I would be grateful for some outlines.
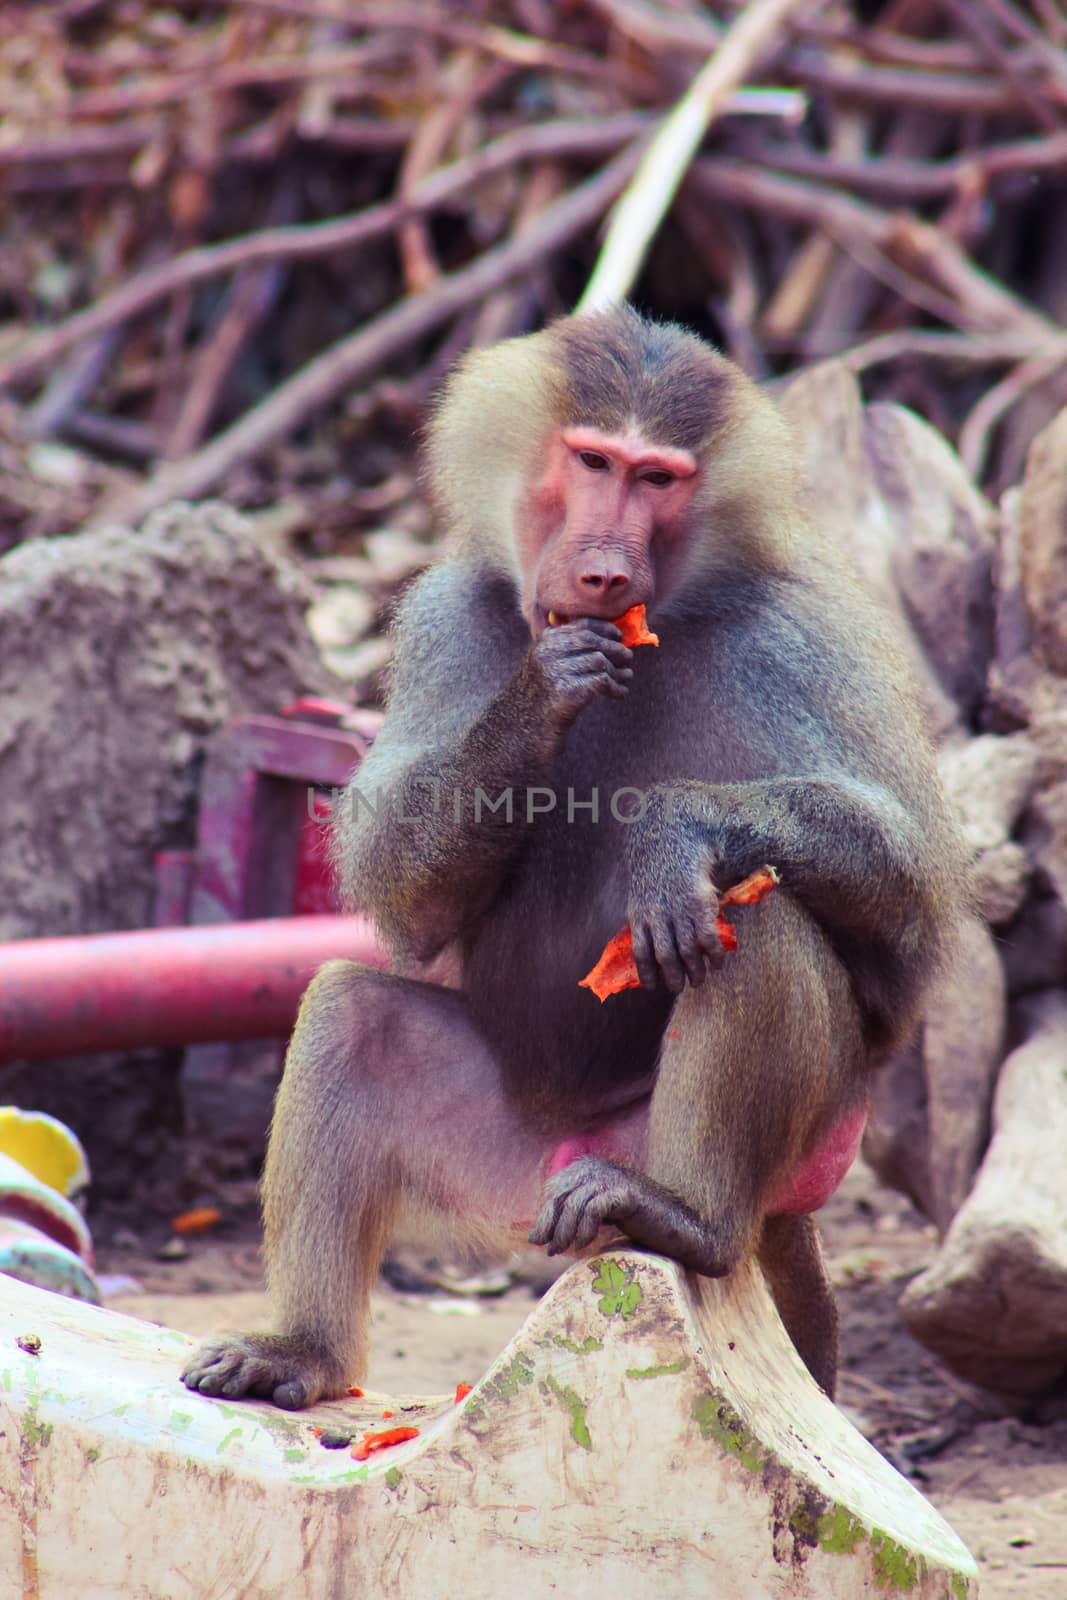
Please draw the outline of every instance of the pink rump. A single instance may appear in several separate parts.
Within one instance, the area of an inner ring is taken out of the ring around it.
[[[782,1181],[772,1195],[767,1211],[769,1215],[814,1212],[824,1206],[839,1186],[857,1155],[867,1119],[867,1108],[863,1105],[840,1120],[810,1155]]]

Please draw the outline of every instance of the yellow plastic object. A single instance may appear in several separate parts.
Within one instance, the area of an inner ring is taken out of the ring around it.
[[[8,1155],[39,1180],[69,1199],[88,1185],[90,1174],[86,1153],[76,1135],[62,1122],[44,1112],[28,1112],[13,1106],[0,1107],[0,1154]]]

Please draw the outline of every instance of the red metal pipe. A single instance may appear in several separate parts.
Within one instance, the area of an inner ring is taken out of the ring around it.
[[[347,958],[381,968],[389,961],[370,924],[361,917],[318,915],[24,941],[0,946],[0,1060],[33,1059],[106,1050],[286,1036],[292,1027],[302,993],[319,966],[333,958]]]

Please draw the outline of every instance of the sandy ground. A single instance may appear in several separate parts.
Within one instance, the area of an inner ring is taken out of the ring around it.
[[[982,1570],[982,1600],[1067,1600],[1067,1414],[1049,1422],[1012,1414],[946,1372],[904,1329],[895,1308],[905,1280],[925,1265],[937,1245],[933,1230],[897,1195],[880,1187],[865,1168],[857,1166],[821,1218],[842,1315],[843,1355],[839,1401],[850,1417],[890,1461],[932,1499],[974,1552]],[[448,1292],[448,1274],[404,1256],[392,1276],[399,1288],[382,1281],[375,1299],[375,1349],[368,1387],[388,1393],[443,1394],[480,1376],[524,1320],[550,1276],[539,1254],[512,1264],[522,1279],[493,1296]],[[102,1271],[130,1275],[143,1284],[143,1292],[110,1297],[109,1306],[196,1334],[268,1325],[255,1226],[247,1215],[191,1241],[186,1259],[162,1261],[154,1253],[163,1238],[137,1237],[127,1227],[97,1236]],[[494,1273],[486,1287],[503,1286],[507,1273]]]

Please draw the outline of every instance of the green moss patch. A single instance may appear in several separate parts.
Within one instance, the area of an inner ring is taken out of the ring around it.
[[[614,1260],[589,1263],[590,1269],[595,1274],[592,1286],[594,1293],[599,1296],[598,1307],[603,1314],[610,1317],[620,1316],[627,1321],[634,1317],[643,1297],[640,1285],[635,1282],[632,1272],[628,1273]]]
[[[592,1442],[586,1420],[586,1404],[577,1394],[573,1388],[561,1386],[551,1375],[547,1381],[549,1389],[558,1402],[571,1414],[571,1436],[579,1446],[587,1450],[592,1450]]]

